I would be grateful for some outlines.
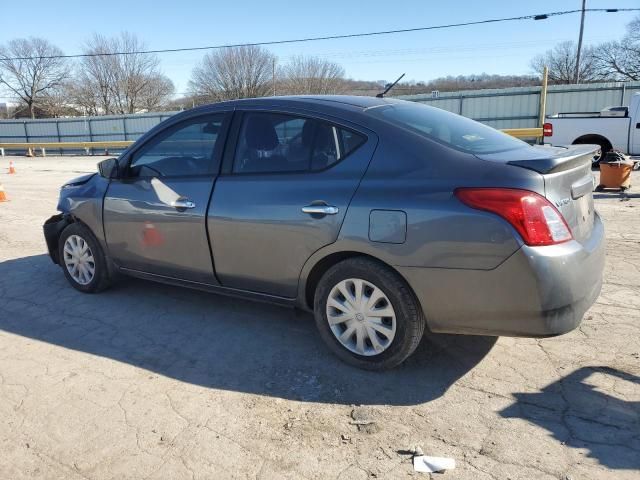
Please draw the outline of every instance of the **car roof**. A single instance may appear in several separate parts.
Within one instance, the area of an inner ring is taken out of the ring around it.
[[[293,96],[274,96],[233,100],[205,105],[199,108],[231,106],[282,106],[297,107],[324,106],[348,110],[363,110],[372,107],[388,104],[397,103],[397,100],[367,96],[343,95],[295,95]]]
[[[273,99],[280,99],[293,102],[316,103],[327,103],[327,102],[347,105],[359,107],[364,109],[370,107],[389,103],[387,99],[368,96],[342,95],[301,95],[299,96],[293,96],[273,97]]]

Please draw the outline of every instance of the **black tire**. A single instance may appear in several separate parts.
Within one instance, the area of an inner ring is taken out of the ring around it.
[[[600,145],[600,156],[597,160],[593,162],[593,165],[599,168],[601,163],[605,158],[607,154],[611,149],[612,148],[608,145],[601,142],[597,144]]]
[[[105,255],[97,240],[89,228],[79,223],[72,223],[64,229],[60,236],[58,244],[60,264],[65,276],[70,284],[78,290],[84,293],[96,293],[108,288],[111,284],[111,280]],[[88,245],[94,259],[94,274],[91,280],[87,284],[82,284],[75,280],[68,270],[65,261],[64,244],[71,235],[76,235],[85,241]]]
[[[414,352],[421,340],[425,329],[425,318],[416,297],[406,282],[398,273],[378,262],[364,257],[355,257],[341,262],[330,268],[321,278],[316,288],[314,299],[314,311],[315,319],[320,335],[331,351],[348,364],[368,370],[383,370],[396,367]],[[357,354],[341,344],[331,330],[327,317],[326,306],[330,291],[340,282],[351,278],[365,280],[380,289],[388,298],[396,314],[396,329],[394,338],[386,349],[380,353],[369,356]]]

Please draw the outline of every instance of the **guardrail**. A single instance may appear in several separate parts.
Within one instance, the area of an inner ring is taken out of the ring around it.
[[[5,157],[5,150],[24,150],[41,149],[42,156],[46,156],[46,149],[84,149],[88,155],[91,149],[126,148],[135,142],[132,141],[95,141],[91,142],[39,142],[17,143],[0,143],[0,155]],[[502,131],[512,136],[520,138],[541,138],[543,135],[543,128],[520,128],[516,129],[503,129]]]
[[[88,154],[91,149],[125,148],[134,143],[134,141],[96,141],[92,142],[39,142],[17,143],[0,143],[0,155],[5,157],[5,150],[22,150],[41,149],[42,156],[46,156],[46,149],[84,149]]]

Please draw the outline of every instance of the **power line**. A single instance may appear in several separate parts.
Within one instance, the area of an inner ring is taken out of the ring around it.
[[[359,64],[387,63],[393,61],[407,62],[422,61],[438,57],[442,55],[447,55],[447,59],[463,59],[489,57],[494,58],[501,58],[507,56],[521,55],[524,48],[535,48],[539,51],[540,45],[553,44],[571,40],[566,38],[543,38],[545,39],[516,42],[507,42],[476,44],[450,45],[443,47],[426,47],[405,49],[381,50],[377,49],[355,50],[346,50],[323,52],[316,52],[306,53],[310,56],[344,60],[348,65]],[[477,52],[484,49],[493,52],[498,50],[519,49],[520,53],[513,53],[499,56],[494,53],[476,54],[472,57],[467,56],[463,57],[451,56],[451,52]],[[168,60],[163,65],[179,66],[192,65],[194,61],[184,59],[176,61]],[[294,53],[277,58],[286,60],[295,58],[300,54]],[[611,38],[606,36],[590,36],[590,40]],[[421,55],[411,60],[394,60],[400,57],[415,57]],[[363,58],[383,58],[390,57],[386,60],[363,60]],[[354,57],[358,61],[351,61]]]
[[[353,62],[349,59],[375,58],[386,57],[394,58],[421,55],[417,60],[423,60],[431,58],[436,58],[441,55],[448,55],[447,59],[451,58],[460,59],[461,57],[450,57],[452,52],[476,52],[480,50],[488,50],[495,52],[496,50],[519,49],[520,53],[508,55],[520,55],[524,48],[540,50],[540,45],[553,44],[571,40],[567,38],[543,38],[545,39],[516,42],[506,42],[477,44],[449,45],[445,47],[431,47],[403,49],[386,49],[346,50],[322,52],[310,52],[305,55],[335,59],[345,59],[350,65],[354,63],[383,63],[393,60],[381,60],[369,61],[365,60]],[[168,60],[164,65],[179,66],[192,64],[193,60],[182,59],[177,61]],[[296,58],[299,52],[279,57],[278,60],[282,59],[286,60]],[[475,55],[471,58],[484,57],[496,57],[496,53],[488,53],[483,55]],[[608,36],[590,36],[590,40],[608,39]],[[466,59],[471,57],[462,57]]]
[[[278,45],[340,39],[356,38],[415,32],[460,27],[503,22],[529,20],[543,20],[550,17],[559,16],[582,12],[582,8],[573,10],[559,11],[554,12],[513,17],[500,18],[431,26],[370,32],[302,38],[294,39],[232,44],[227,44],[211,46],[192,47],[124,52],[111,52],[45,56],[37,57],[18,57],[2,58],[2,60],[9,61],[66,58],[75,58],[145,54],[171,53],[221,49],[234,47]],[[586,12],[621,12],[640,11],[640,8],[611,8],[607,9],[601,8],[585,9]]]

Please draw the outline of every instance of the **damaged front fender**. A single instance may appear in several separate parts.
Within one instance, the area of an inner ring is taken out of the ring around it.
[[[50,257],[54,263],[60,264],[58,244],[61,233],[70,223],[81,222],[91,230],[103,248],[105,248],[102,221],[102,203],[108,184],[108,180],[96,174],[87,174],[69,181],[61,187],[57,208],[60,213],[49,218],[43,225],[44,234]]]
[[[63,214],[56,214],[46,220],[43,226],[43,229],[49,255],[54,264],[60,264],[59,254],[58,241],[62,232],[66,226],[72,223],[69,217]]]

